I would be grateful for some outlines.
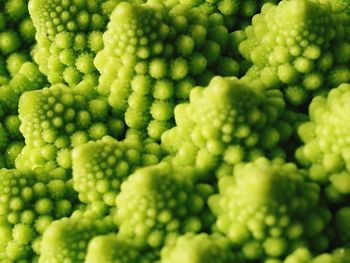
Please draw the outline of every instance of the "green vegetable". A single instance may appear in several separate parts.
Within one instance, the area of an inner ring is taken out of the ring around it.
[[[105,263],[149,263],[155,262],[159,256],[159,252],[148,249],[141,249],[128,240],[121,238],[115,234],[109,234],[111,235],[99,236],[94,238],[90,241],[87,254],[85,260],[86,263],[104,262]]]
[[[20,121],[18,115],[18,104],[20,96],[25,92],[42,88],[45,83],[45,77],[40,73],[38,68],[34,63],[26,61],[26,57],[24,57],[18,53],[10,56],[9,61],[10,61],[8,67],[13,74],[13,76],[9,83],[2,83],[5,85],[0,85],[0,168],[15,168],[15,160],[22,149],[24,145],[24,139],[19,129],[20,125]]]
[[[41,255],[39,259],[39,263],[48,263],[71,262],[79,263],[84,261],[86,254],[87,247],[89,242],[94,236],[101,235],[115,231],[116,227],[113,223],[111,216],[101,217],[96,213],[89,211],[84,212],[80,211],[75,211],[71,217],[55,221],[49,225],[42,238]]]
[[[212,192],[210,185],[200,184],[195,185],[191,178],[192,169],[181,169],[177,172],[169,163],[159,163],[161,164],[140,169],[130,176],[121,186],[121,191],[116,200],[116,204],[117,208],[115,216],[116,222],[119,228],[118,235],[126,239],[130,238],[135,245],[142,246],[149,246],[155,248],[162,247],[167,240],[172,238],[180,233],[193,232],[198,232],[207,228],[212,218],[205,202],[208,196]]]
[[[280,142],[288,138],[291,132],[292,127],[281,119],[280,113],[283,112],[285,104],[280,91],[274,90],[265,91],[263,85],[259,82],[245,79],[214,77],[206,88],[202,87],[195,87],[190,94],[190,103],[178,105],[175,110],[176,127],[164,133],[162,137],[162,145],[165,150],[175,156],[173,161],[177,166],[188,165],[195,165],[206,174],[215,171],[219,175],[231,170],[233,166],[243,161],[249,161],[265,154],[271,157],[275,155],[284,155],[283,150],[279,149]]]
[[[221,73],[225,75],[236,75],[240,67],[234,58],[227,57],[229,33],[222,20],[212,22],[198,9],[175,4],[171,9],[151,1],[143,6],[125,2],[121,3],[116,7],[111,15],[111,20],[103,37],[105,46],[97,55],[94,62],[101,75],[98,90],[101,94],[107,96],[109,104],[119,113],[123,116],[128,127],[140,133],[141,138],[147,136],[158,141],[162,133],[173,126],[173,111],[176,104],[188,99],[190,91],[197,84],[207,84],[208,80],[216,73]],[[218,66],[222,60],[226,64],[225,70],[220,72],[221,67]]]
[[[105,29],[109,14],[118,1],[116,0],[104,0],[72,1],[74,2],[54,0],[52,1],[40,0],[30,0],[29,10],[34,24],[37,30],[36,34],[37,46],[33,53],[34,60],[39,64],[40,70],[46,74],[51,84],[62,83],[75,87],[86,76],[97,79],[96,69],[93,63],[94,58],[97,52],[103,47],[102,34]]]
[[[217,235],[210,236],[205,233],[199,234],[188,233],[184,235],[177,238],[174,244],[164,247],[161,253],[161,262],[166,263],[171,263],[182,262],[186,263],[209,262],[217,263],[234,262],[243,262],[239,255],[236,255],[231,251],[230,244],[227,239],[221,236]]]
[[[310,121],[302,124],[299,128],[298,133],[305,144],[298,149],[296,153],[296,157],[300,162],[310,169],[309,175],[311,180],[321,183],[327,183],[326,194],[330,200],[343,198],[345,195],[350,193],[350,168],[348,164],[350,156],[349,154],[348,131],[348,124],[349,108],[347,99],[350,94],[350,84],[343,84],[338,87],[330,91],[327,97],[318,96],[313,99],[309,107]]]
[[[1,201],[0,206],[1,211],[0,216],[0,261],[5,262],[22,262],[32,262],[40,252],[41,237],[48,226],[55,220],[69,215],[74,211],[77,201],[76,194],[73,190],[71,181],[67,181],[57,178],[52,174],[48,174],[44,171],[38,170],[34,172],[21,172],[17,170],[0,169],[0,175],[1,179],[0,184],[0,197]]]
[[[107,135],[120,136],[124,127],[116,120],[112,119],[113,114],[111,109],[103,98],[98,98],[93,88],[95,83],[87,78],[77,87],[72,89],[62,84],[57,84],[49,88],[47,87],[40,90],[25,93],[21,98],[19,104],[19,117],[21,121],[20,129],[26,140],[26,145],[16,161],[16,167],[24,169],[28,168],[45,167],[50,170],[56,167],[61,167],[65,169],[71,169],[72,165],[71,156],[72,147],[88,142],[90,140],[97,140]]]
[[[126,140],[119,142],[111,138],[105,138],[96,142],[90,142],[74,148],[72,155],[73,170],[74,188],[79,194],[79,199],[83,202],[90,204],[103,204],[109,207],[115,207],[115,198],[120,192],[120,187],[123,181],[138,168],[147,166],[157,164],[162,157],[162,152],[159,145],[150,141],[140,142],[136,136],[129,136]]]
[[[349,35],[343,33],[349,31],[350,17],[342,8],[332,11],[330,3],[343,2],[328,0],[324,1],[294,0],[292,1],[283,1],[277,6],[268,4],[263,7],[262,13],[253,17],[251,26],[245,29],[246,39],[240,43],[239,48],[244,57],[251,62],[252,66],[247,73],[248,76],[259,78],[270,86],[274,86],[282,89],[288,102],[294,105],[300,105],[308,103],[311,96],[321,92],[326,92],[327,88],[336,86],[342,83],[350,81],[350,71],[349,67],[350,55]]]
[[[0,263],[319,263],[350,263],[350,124],[350,0],[68,0],[0,0]]]
[[[288,254],[293,249],[304,243],[318,251],[323,251],[328,245],[329,239],[323,232],[331,218],[331,212],[320,203],[320,190],[318,184],[306,182],[304,172],[298,170],[294,163],[285,163],[280,158],[270,161],[264,158],[259,158],[252,163],[240,164],[235,167],[233,175],[220,178],[218,183],[219,187],[219,194],[209,197],[209,204],[212,210],[217,217],[216,226],[217,230],[225,234],[236,245],[241,247],[246,260],[262,260],[266,258],[280,258]]]

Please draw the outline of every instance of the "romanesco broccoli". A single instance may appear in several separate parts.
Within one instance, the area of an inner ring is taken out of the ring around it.
[[[253,162],[237,165],[234,170],[233,175],[219,178],[219,193],[209,198],[209,204],[213,212],[217,216],[216,229],[227,236],[235,245],[241,248],[247,261],[252,260],[258,261],[269,258],[276,259],[286,255],[302,244],[306,244],[317,251],[323,251],[328,245],[329,240],[323,231],[332,218],[329,210],[320,204],[320,189],[317,184],[307,182],[303,171],[298,170],[294,163],[285,163],[280,158],[272,161],[263,158],[259,158]]]
[[[246,39],[240,43],[239,48],[243,56],[253,64],[246,75],[254,78],[258,77],[270,86],[282,89],[287,100],[291,105],[305,105],[314,94],[324,92],[327,88],[336,86],[342,83],[350,81],[350,71],[349,67],[350,57],[350,50],[349,35],[344,32],[350,31],[350,13],[332,11],[328,0],[324,1],[310,0],[281,1],[278,5],[267,4],[263,6],[261,13],[253,17],[252,24],[245,29]]]
[[[162,159],[162,152],[159,145],[150,141],[140,142],[136,136],[130,136],[123,141],[118,141],[110,137],[96,142],[90,142],[74,148],[72,155],[73,170],[74,188],[79,194],[79,199],[83,202],[90,204],[95,203],[104,204],[109,207],[115,207],[115,199],[120,191],[120,186],[124,180],[138,168],[156,164]]]
[[[32,262],[40,253],[41,238],[46,229],[53,220],[68,216],[72,213],[77,202],[76,194],[72,187],[72,182],[58,179],[44,171],[26,172],[13,169],[12,170],[0,169],[0,237],[0,262],[6,262],[9,260],[12,262]]]
[[[309,112],[310,120],[304,123],[299,127],[298,132],[301,139],[304,143],[296,152],[296,157],[300,163],[304,165],[310,170],[309,177],[313,180],[322,184],[327,184],[326,192],[329,199],[334,200],[342,199],[345,194],[350,194],[350,168],[349,164],[350,152],[350,145],[348,141],[349,135],[349,124],[348,120],[350,112],[349,105],[347,99],[350,94],[350,84],[343,84],[338,87],[330,91],[327,97],[322,96],[318,96],[313,99],[309,107]]]
[[[216,73],[227,75],[237,75],[239,68],[238,63],[232,58],[225,56],[229,38],[229,32],[221,20],[213,22],[196,8],[182,8],[182,5],[176,5],[170,10],[160,2],[151,1],[146,5],[138,5],[127,2],[122,2],[116,7],[111,15],[111,20],[103,37],[104,43],[104,49],[99,52],[95,59],[95,65],[101,74],[98,89],[101,94],[108,96],[108,101],[111,106],[124,117],[128,127],[140,132],[142,136],[148,136],[158,141],[162,133],[173,126],[173,109],[178,102],[188,99],[189,93],[193,86],[197,84],[205,84]]]
[[[265,92],[261,83],[245,79],[214,77],[207,87],[197,87],[192,90],[190,96],[190,103],[178,105],[175,109],[175,118],[177,126],[164,133],[162,137],[162,147],[169,153],[175,156],[173,162],[177,165],[195,165],[206,173],[215,170],[220,175],[221,168],[225,171],[230,171],[234,165],[244,161],[252,160],[265,154],[272,157],[276,155],[285,155],[279,148],[279,143],[285,140],[291,135],[292,126],[280,119],[280,114],[284,109],[285,104],[281,93],[277,90],[272,90]]]
[[[0,263],[346,263],[350,263],[350,152],[349,148],[350,48],[350,0],[0,0]]]
[[[83,263],[85,260],[88,245],[91,239],[96,236],[115,232],[116,228],[113,222],[112,216],[101,217],[99,214],[92,211],[75,211],[70,218],[65,218],[52,222],[42,236],[41,254],[38,263],[59,263],[66,262]]]
[[[106,135],[120,136],[123,132],[123,122],[113,117],[112,109],[108,105],[103,98],[97,97],[94,90],[94,83],[87,78],[77,87],[73,89],[68,87],[63,84],[57,84],[51,87],[46,87],[41,90],[28,92],[21,96],[19,104],[19,116],[21,123],[20,129],[25,139],[26,144],[20,155],[16,160],[17,167],[24,168],[32,168],[46,166],[49,170],[57,167],[61,167],[68,170],[72,168],[71,153],[72,148],[92,140],[96,140],[100,139]]]

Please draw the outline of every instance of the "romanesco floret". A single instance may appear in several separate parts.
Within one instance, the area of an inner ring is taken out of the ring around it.
[[[85,263],[94,263],[98,262],[109,263],[151,263],[158,262],[159,256],[159,251],[151,249],[142,249],[138,247],[129,240],[121,238],[116,234],[111,234],[103,236],[98,236],[92,239],[89,244],[88,251],[86,256]]]
[[[300,163],[309,168],[309,177],[313,180],[320,183],[328,185],[326,192],[329,200],[337,200],[341,199],[343,195],[350,195],[350,168],[349,164],[350,158],[349,129],[349,123],[350,109],[349,104],[350,88],[350,84],[343,84],[338,87],[330,91],[327,97],[318,96],[313,99],[309,107],[310,121],[306,122],[299,127],[298,133],[301,139],[306,144],[297,149],[296,156]]]
[[[73,147],[83,144],[91,140],[97,140],[106,135],[120,136],[123,132],[123,122],[114,117],[111,109],[105,100],[97,97],[94,92],[94,83],[90,83],[87,79],[85,84],[73,89],[68,87],[63,84],[56,84],[49,88],[45,88],[41,90],[28,92],[21,96],[19,104],[19,117],[21,121],[20,129],[25,139],[26,144],[21,153],[16,160],[17,167],[24,168],[32,168],[44,166],[48,168],[54,168],[58,166],[69,170],[72,166],[71,155],[71,151]]]
[[[120,3],[111,14],[111,20],[103,37],[105,48],[99,52],[95,59],[95,64],[101,75],[98,89],[101,94],[108,96],[108,103],[125,118],[126,125],[158,141],[163,132],[174,125],[173,112],[175,105],[181,101],[188,99],[189,93],[194,85],[207,83],[214,73],[219,73],[225,75],[237,75],[239,64],[232,58],[225,56],[229,37],[229,33],[221,20],[210,22],[206,15],[196,8],[182,8],[182,5],[176,5],[171,10],[158,1],[151,1],[146,5],[137,5],[127,2]],[[220,67],[223,62],[226,67]]]
[[[70,182],[56,179],[49,174],[41,171],[29,172],[14,170],[1,169],[0,172],[0,239],[0,262],[8,262],[5,260],[11,260],[11,262],[32,262],[40,252],[40,248],[41,236],[52,221],[70,215],[75,208],[76,198],[75,193]]]
[[[293,105],[307,105],[313,95],[350,80],[350,71],[349,67],[350,57],[350,48],[348,32],[350,28],[350,14],[343,12],[333,12],[327,1],[300,0],[281,1],[277,6],[269,4],[264,5],[261,13],[253,17],[251,26],[245,29],[246,40],[242,41],[239,48],[244,57],[253,64],[246,74],[251,77],[257,77],[269,85],[281,88],[288,102]]]
[[[20,58],[19,59],[15,58],[15,55],[11,55],[11,60],[9,64],[12,73],[14,74],[12,79],[5,85],[0,86],[0,168],[14,168],[15,164],[15,160],[24,145],[23,137],[19,130],[20,125],[20,121],[18,117],[18,102],[21,94],[26,91],[40,89],[45,83],[45,78],[39,71],[38,67],[34,64],[30,62],[26,62],[26,58],[22,57],[18,54]]]
[[[259,158],[255,161],[250,163],[236,165],[232,176],[226,176],[219,179],[219,193],[210,197],[209,204],[213,212],[217,216],[216,229],[225,235],[237,246],[241,248],[247,260],[280,259],[302,244],[306,244],[316,251],[324,251],[328,245],[328,237],[323,231],[331,219],[331,214],[324,206],[320,205],[320,187],[316,184],[305,181],[305,175],[302,170],[298,170],[294,163],[285,163],[281,158],[270,161],[264,158]]]
[[[324,253],[314,256],[310,251],[310,250],[305,247],[301,247],[297,249],[287,257],[284,261],[279,261],[275,263],[346,263],[349,261],[350,255],[350,249],[348,248],[340,248],[336,249],[330,253]]]
[[[350,95],[350,0],[50,0],[0,0],[0,263],[325,263],[350,263],[350,136],[350,109],[347,105]]]
[[[164,247],[161,252],[161,263],[204,263],[202,262],[219,263],[244,262],[240,256],[239,253],[235,254],[232,250],[230,242],[225,237],[215,234],[211,236],[205,233],[196,234],[192,233],[187,233],[187,234],[180,236],[171,244]]]
[[[89,204],[94,203],[102,203],[109,207],[115,207],[115,197],[120,193],[120,186],[123,181],[138,168],[156,164],[162,159],[162,152],[159,145],[150,141],[141,142],[136,136],[129,136],[123,141],[118,141],[110,137],[106,137],[99,141],[95,142],[90,142],[74,148],[72,155],[73,170],[74,188],[79,194],[79,198],[81,201]]]
[[[118,234],[123,238],[131,239],[134,244],[141,247],[146,246],[157,248],[161,248],[166,241],[175,237],[176,235],[187,232],[197,232],[207,229],[212,222],[212,217],[206,205],[207,196],[212,193],[212,186],[204,184],[194,184],[193,177],[190,169],[181,169],[177,172],[169,163],[163,162],[162,163],[137,170],[134,174],[130,175],[127,180],[122,183],[120,192],[116,199],[116,220],[119,230]]]
[[[46,74],[50,83],[64,83],[70,86],[76,86],[82,79],[86,75],[97,78],[97,72],[93,62],[95,56],[98,51],[103,48],[102,34],[108,21],[109,13],[119,0],[89,0],[85,1],[55,0],[31,0],[28,8],[37,31],[36,35],[37,45],[33,53],[33,57],[40,67],[40,70]]]
[[[278,144],[290,136],[291,126],[279,119],[280,114],[284,108],[284,101],[281,93],[277,90],[264,91],[260,82],[243,79],[217,77],[212,79],[208,87],[197,87],[191,91],[190,103],[178,105],[175,109],[175,118],[177,126],[164,133],[162,137],[162,147],[169,153],[175,156],[173,161],[177,165],[195,165],[207,173],[214,170],[219,171],[218,167],[232,166],[243,161],[248,161],[264,154],[270,155],[281,154]]]
[[[287,263],[310,263],[313,257],[311,252],[305,247],[301,246],[293,251],[291,254],[286,257],[284,261],[282,261],[280,262]],[[325,262],[328,263],[332,263],[330,262]]]
[[[251,19],[255,14],[259,13],[261,8],[264,3],[276,3],[280,1],[276,0],[198,0],[194,1],[190,0],[179,0],[175,2],[180,3],[185,6],[197,7],[208,16],[211,16],[211,19],[219,19],[224,20],[226,27],[231,31],[244,28],[249,24]],[[165,1],[167,5],[174,5],[174,1],[169,0]]]
[[[57,263],[68,262],[81,263],[85,262],[88,245],[91,239],[96,236],[116,232],[116,228],[111,215],[104,217],[102,217],[92,211],[84,211],[76,210],[70,218],[65,218],[55,221],[48,226],[42,237],[40,257],[38,263]]]
[[[25,55],[29,55],[31,49],[35,39],[35,29],[33,24],[30,18],[27,7],[29,0],[9,0],[5,1],[0,1],[0,52],[1,56],[0,60],[0,64],[9,59],[13,55],[20,51]],[[12,77],[12,71],[7,71],[2,68],[0,71],[0,77],[8,76],[9,72]]]
[[[348,13],[349,15],[350,11],[350,2],[347,0],[328,0],[331,5],[332,9],[337,12],[344,12],[344,11]],[[317,0],[321,2],[324,0]]]

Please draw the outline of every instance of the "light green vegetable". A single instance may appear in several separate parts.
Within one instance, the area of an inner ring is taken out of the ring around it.
[[[59,178],[56,179],[53,174],[48,174],[44,171],[26,172],[15,170],[0,169],[0,201],[0,211],[0,261],[5,262],[31,262],[36,259],[40,252],[41,237],[48,226],[55,220],[69,215],[74,211],[77,201],[76,194],[72,187],[71,181],[65,181]]]
[[[322,251],[328,246],[329,240],[324,231],[331,218],[331,214],[329,210],[320,204],[320,190],[318,184],[306,182],[304,171],[299,171],[295,165],[278,159],[271,161],[264,158],[259,158],[252,163],[240,164],[235,167],[233,175],[219,178],[219,194],[209,197],[209,204],[213,212],[217,216],[216,227],[218,231],[225,234],[236,246],[240,246],[246,259],[258,261],[268,258],[273,259],[278,259],[286,255],[299,246],[305,244],[316,251]]]
[[[50,170],[56,167],[61,167],[65,169],[71,169],[72,165],[71,156],[71,148],[92,140],[96,140],[100,139],[106,135],[113,135],[118,137],[122,133],[124,128],[123,123],[116,119],[112,118],[113,114],[111,109],[103,98],[98,98],[93,88],[95,83],[88,78],[82,81],[78,87],[72,89],[62,84],[57,84],[49,88],[47,87],[41,90],[28,92],[21,97],[19,104],[19,117],[21,121],[20,129],[26,140],[26,145],[16,161],[16,167],[21,168],[26,168],[45,167]]]
[[[285,154],[279,147],[280,143],[288,138],[291,133],[292,127],[281,119],[285,104],[281,92],[275,90],[265,91],[263,85],[259,82],[245,79],[214,77],[207,87],[195,87],[190,94],[190,103],[178,105],[175,109],[175,118],[177,126],[162,135],[162,146],[168,153],[174,155],[173,162],[177,165],[195,165],[206,174],[216,171],[218,176],[231,170],[233,166],[241,162],[253,160],[258,157],[266,154],[271,157]]]
[[[349,143],[347,139],[349,136],[348,127],[349,105],[347,101],[350,94],[350,84],[343,84],[338,87],[331,90],[327,97],[318,96],[313,99],[309,107],[310,121],[302,124],[299,128],[298,132],[300,137],[305,144],[298,149],[296,153],[296,157],[301,164],[303,164],[310,169],[309,177],[316,182],[327,184],[326,193],[329,199],[334,200],[341,199],[345,195],[350,193],[350,168],[348,164],[349,158]]]
[[[43,263],[75,262],[76,263],[84,262],[89,241],[94,237],[98,235],[102,235],[108,233],[113,233],[116,229],[111,216],[102,217],[98,214],[91,211],[81,212],[83,211],[77,211],[69,218],[65,218],[55,221],[49,225],[42,237],[41,248],[41,255],[38,262]]]
[[[121,185],[124,180],[137,169],[158,163],[163,155],[159,145],[150,141],[140,142],[136,136],[130,136],[125,140],[120,142],[110,138],[104,138],[100,141],[87,143],[75,148],[72,154],[73,172],[74,188],[79,194],[79,199],[83,202],[90,204],[96,203],[110,207],[115,207],[115,197],[119,194]]]
[[[0,263],[349,263],[350,257],[350,121],[350,0],[27,0],[0,0]]]
[[[247,74],[253,78],[257,77],[270,86],[274,86],[282,89],[289,103],[296,105],[304,105],[308,103],[311,97],[318,93],[326,92],[328,88],[350,81],[350,72],[349,68],[350,54],[349,36],[345,33],[350,29],[350,15],[342,8],[337,7],[334,12],[330,6],[330,2],[336,6],[345,1],[291,0],[293,1],[283,1],[277,6],[269,4],[264,5],[261,13],[253,17],[251,26],[245,29],[246,39],[240,43],[239,48],[244,57],[253,64]]]
[[[144,5],[138,5],[125,2],[121,3],[116,7],[111,15],[111,20],[103,37],[104,43],[104,49],[99,52],[95,59],[95,64],[101,75],[98,88],[99,93],[107,96],[109,104],[124,118],[128,127],[139,132],[141,137],[147,136],[158,141],[162,133],[174,125],[173,112],[175,105],[180,102],[188,99],[190,91],[197,84],[207,84],[208,80],[215,74],[234,75],[238,74],[239,66],[235,59],[226,56],[228,51],[229,32],[221,20],[213,22],[202,13],[199,9],[177,5],[170,9],[154,0]],[[221,63],[226,66],[222,71]]]

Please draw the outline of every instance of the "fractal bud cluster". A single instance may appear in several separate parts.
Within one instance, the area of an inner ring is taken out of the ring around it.
[[[0,0],[0,262],[9,263],[350,263],[350,0],[43,0]]]

